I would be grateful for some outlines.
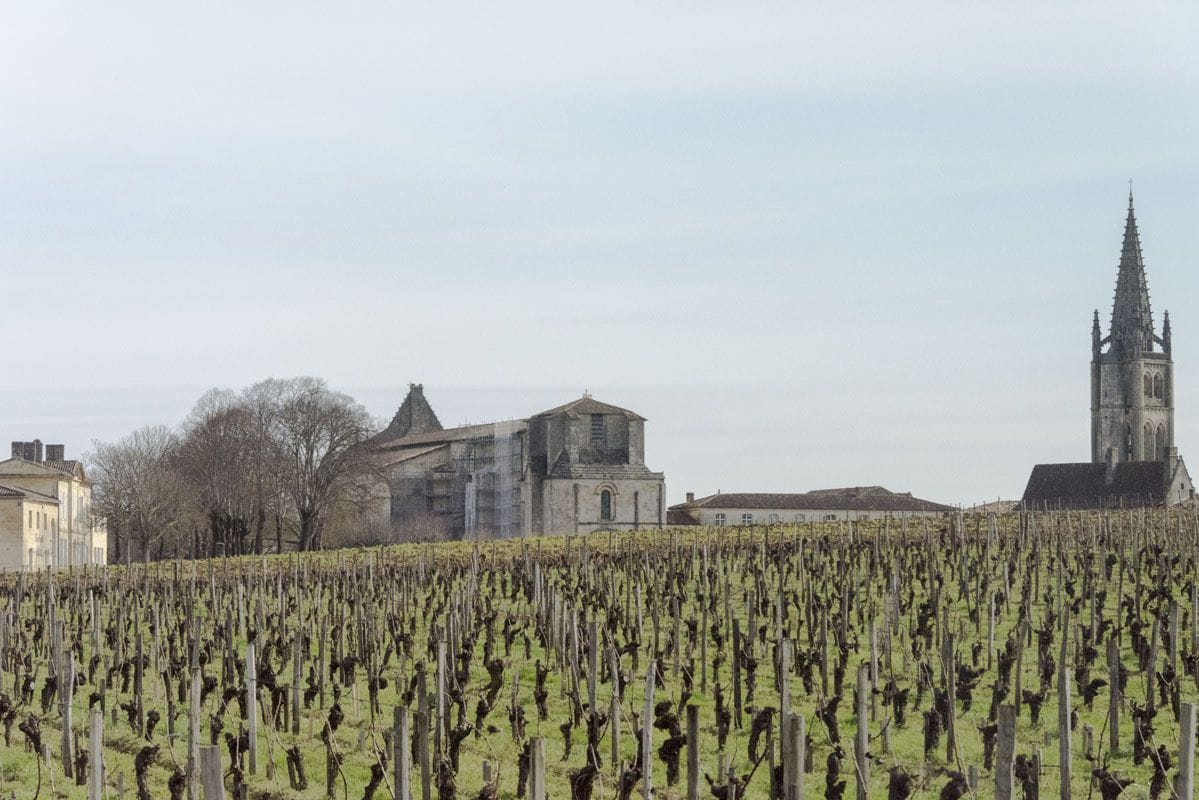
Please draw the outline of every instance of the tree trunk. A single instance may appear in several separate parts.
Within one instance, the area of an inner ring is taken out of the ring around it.
[[[314,541],[316,534],[316,517],[315,513],[307,509],[300,509],[299,515],[298,549],[301,551],[306,551],[314,547]]]
[[[257,511],[255,522],[254,549],[254,554],[262,554],[264,551],[264,530],[266,522],[266,514],[265,509],[260,507]]]

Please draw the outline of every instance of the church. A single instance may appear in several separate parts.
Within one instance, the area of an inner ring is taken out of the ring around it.
[[[383,513],[395,531],[414,538],[503,538],[526,535],[571,534],[664,527],[666,517],[664,475],[645,466],[645,418],[632,411],[594,399],[590,394],[523,419],[444,429],[419,383],[413,384],[390,424],[370,441],[371,457],[382,484]]]
[[[1094,313],[1092,331],[1091,392],[1091,462],[1035,465],[1022,498],[1025,510],[1132,507],[1176,504],[1194,499],[1194,489],[1189,473],[1175,446],[1175,407],[1171,331],[1168,311],[1164,313],[1160,336],[1155,330],[1133,198],[1130,194],[1109,331],[1104,337],[1097,309]]]

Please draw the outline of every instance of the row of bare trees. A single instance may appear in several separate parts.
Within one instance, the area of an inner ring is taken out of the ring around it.
[[[178,430],[162,426],[144,427],[113,443],[97,442],[89,460],[90,476],[95,483],[93,508],[107,519],[112,559],[119,561],[150,559],[182,555],[200,556],[320,548],[332,521],[341,515],[348,524],[362,524],[367,517],[352,512],[366,508],[377,480],[364,444],[373,426],[367,411],[349,396],[330,389],[322,379],[302,377],[283,380],[266,380],[239,391],[211,390],[203,396]]]

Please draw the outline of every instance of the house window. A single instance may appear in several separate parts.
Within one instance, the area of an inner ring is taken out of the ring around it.
[[[714,517],[714,526],[724,526],[726,523],[726,513],[717,513]]]
[[[780,515],[774,513],[770,513],[768,517],[768,524],[778,524],[781,520]]]
[[[836,521],[838,518],[837,514],[825,514],[823,519],[826,521]]]
[[[806,515],[802,513],[795,514],[795,522],[799,523],[806,521]]]
[[[864,512],[857,515],[857,519],[860,521],[867,521],[870,519],[870,515],[868,512]]]
[[[600,414],[592,414],[590,417],[590,439],[592,447],[601,447],[605,444],[606,438],[606,431],[604,415]]]
[[[600,517],[601,521],[607,522],[612,520],[612,494],[610,490],[604,489],[600,495]]]
[[[753,524],[754,518],[752,513],[747,512],[742,514],[741,519],[741,524],[747,526]]]

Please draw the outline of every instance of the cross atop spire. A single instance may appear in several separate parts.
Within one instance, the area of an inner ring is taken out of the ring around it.
[[[1130,180],[1129,202],[1113,306],[1110,335],[1114,346],[1127,351],[1152,351],[1154,335],[1151,309],[1143,258],[1133,203]]]

